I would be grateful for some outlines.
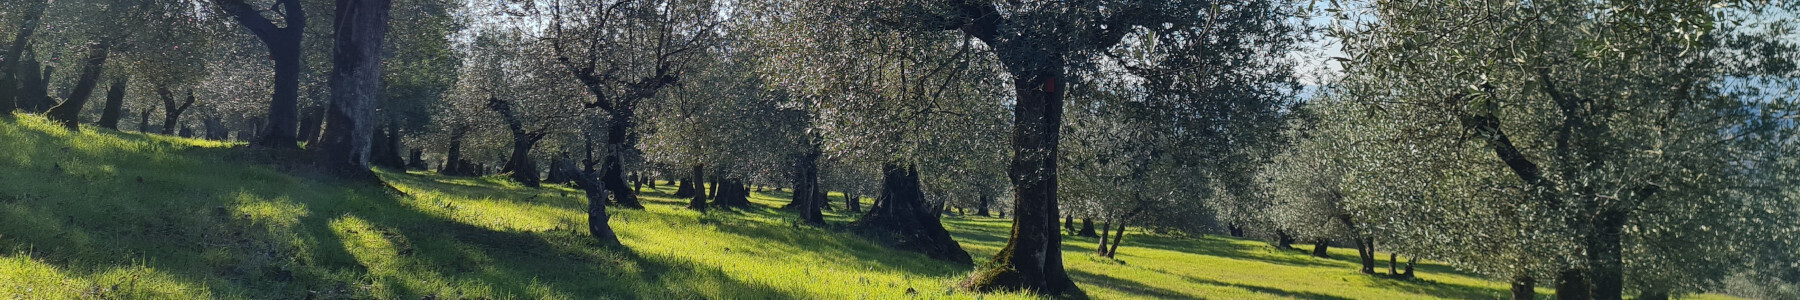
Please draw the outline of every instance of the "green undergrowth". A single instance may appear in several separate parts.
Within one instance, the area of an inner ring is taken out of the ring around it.
[[[93,129],[69,132],[35,115],[0,119],[0,298],[51,299],[424,299],[1027,299],[1031,294],[971,294],[949,288],[971,269],[889,249],[844,231],[849,212],[828,212],[828,227],[801,226],[792,213],[778,210],[789,194],[775,191],[752,193],[753,208],[700,213],[682,208],[687,201],[670,197],[672,185],[644,191],[645,210],[612,209],[612,223],[625,247],[598,247],[585,233],[584,200],[578,191],[559,185],[528,189],[499,177],[459,178],[424,172],[377,171],[386,185],[346,182],[257,162],[281,158],[235,144]],[[1313,258],[1298,250],[1276,250],[1259,242],[1217,237],[1189,238],[1150,235],[1131,230],[1116,260],[1093,256],[1094,238],[1065,238],[1066,266],[1087,297],[1098,299],[1375,299],[1498,298],[1507,286],[1427,262],[1416,280],[1394,280],[1355,273],[1354,252],[1334,251],[1335,259]],[[1003,246],[1010,226],[1005,218],[945,217],[953,236],[981,263]]]

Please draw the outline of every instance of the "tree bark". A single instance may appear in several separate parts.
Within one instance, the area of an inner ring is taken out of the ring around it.
[[[336,0],[333,69],[329,78],[331,100],[326,111],[325,128],[320,138],[322,166],[346,176],[372,178],[370,159],[374,134],[376,130],[375,109],[377,105],[377,96],[382,87],[382,45],[393,0]],[[291,127],[297,125],[290,111],[283,123],[271,125]],[[291,130],[287,138],[294,138]]]
[[[241,0],[212,0],[241,25],[253,33],[270,51],[270,59],[274,60],[274,83],[268,118],[268,123],[257,142],[259,146],[278,148],[297,148],[296,132],[298,103],[298,91],[303,55],[301,50],[303,33],[308,18],[299,0],[278,0],[276,4],[282,14],[285,26],[277,27],[257,9]]]
[[[989,210],[989,208],[992,204],[994,197],[986,192],[982,192],[979,200],[979,204],[977,208],[977,215],[984,217],[990,217],[992,216]]]
[[[1063,228],[1068,234],[1073,235],[1077,233],[1077,230],[1074,223],[1074,219],[1072,215],[1065,215],[1065,216],[1062,222]]]
[[[1315,240],[1312,256],[1322,258],[1330,258],[1328,250],[1331,240],[1323,238],[1319,238]]]
[[[876,202],[855,225],[880,240],[888,241],[898,249],[922,253],[932,258],[963,265],[974,263],[968,253],[954,240],[943,226],[933,206],[925,202],[917,169],[891,164],[884,164],[882,170],[882,186]]]
[[[1390,252],[1389,271],[1389,276],[1399,276],[1398,270],[1397,261],[1397,253]]]
[[[20,70],[18,62],[22,61],[22,55],[29,45],[30,40],[35,31],[48,3],[48,0],[35,0],[25,6],[16,34],[6,52],[4,57],[0,57],[0,117],[10,117],[12,112],[18,108],[17,97],[18,78]],[[35,68],[30,75],[36,76]]]
[[[1415,278],[1414,268],[1419,258],[1415,256],[1413,257],[1409,257],[1409,261],[1406,265],[1402,274],[1402,277],[1408,279]]]
[[[686,180],[677,179],[674,184],[678,187],[676,191],[673,195],[674,197],[679,198],[691,197],[693,192],[693,188],[692,184],[693,180],[690,179]]]
[[[594,179],[592,175],[583,173],[577,168],[575,164],[567,159],[558,159],[553,162],[553,167],[563,172],[570,172],[581,175],[575,179],[576,187],[583,190],[588,201],[588,228],[591,234],[601,246],[617,246],[621,245],[617,236],[608,223],[609,217],[606,208],[607,191],[600,182]]]
[[[1081,228],[1077,235],[1087,237],[1095,237],[1096,235],[1092,220],[1091,218],[1082,218],[1081,224]]]
[[[810,143],[810,147],[796,158],[795,167],[795,188],[790,204],[783,208],[788,209],[797,209],[801,220],[809,224],[818,225],[824,225],[821,208],[827,200],[822,197],[823,192],[820,188],[818,182],[818,159],[823,155],[818,143]]]
[[[1533,300],[1535,297],[1535,280],[1531,277],[1523,275],[1518,275],[1513,278],[1511,282],[1511,300]]]
[[[84,62],[82,71],[69,98],[46,113],[50,118],[72,131],[79,129],[79,115],[85,104],[91,96],[104,69],[104,65],[109,55],[110,44],[103,41],[94,41],[87,44],[88,52]]]
[[[49,94],[49,82],[56,68],[52,66],[42,65],[35,57],[35,52],[27,49],[24,60],[15,66],[17,74],[12,75],[18,84],[19,91],[16,97],[19,108],[27,112],[36,113],[42,113],[58,104]]]
[[[708,197],[704,187],[704,181],[700,178],[704,178],[704,164],[695,164],[692,168],[696,186],[692,197],[690,203],[687,208],[702,212],[706,211]]]
[[[179,127],[179,118],[196,100],[193,92],[191,88],[185,101],[180,104],[176,104],[175,98],[167,88],[159,86],[156,91],[164,106],[164,114],[163,127],[160,134],[169,135],[173,135]]]
[[[1119,222],[1119,226],[1115,233],[1115,235],[1111,242],[1110,248],[1105,253],[1106,258],[1114,258],[1122,242],[1123,237],[1126,233],[1127,225],[1126,220],[1122,219]]]
[[[1243,237],[1244,233],[1242,228],[1235,224],[1227,224],[1228,234],[1233,237]]]
[[[1076,288],[1062,264],[1061,236],[1057,231],[1056,217],[1060,215],[1057,196],[1057,161],[1063,110],[1063,63],[1054,55],[1044,55],[1049,62],[1032,67],[1020,68],[1012,74],[1015,89],[1014,124],[1011,137],[1013,152],[1008,174],[1014,189],[1013,230],[1008,242],[983,269],[970,278],[967,285],[981,291],[1006,290],[1031,290],[1042,294],[1057,295]]]
[[[372,165],[399,170],[405,170],[408,166],[407,160],[401,156],[402,148],[402,137],[398,122],[390,122],[386,126],[386,132],[377,131],[372,148],[370,160]]]
[[[636,136],[630,132],[634,125],[635,104],[636,100],[630,100],[627,104],[609,109],[610,115],[608,123],[607,148],[601,179],[606,185],[614,198],[614,202],[625,208],[636,209],[643,209],[644,207],[638,198],[636,192],[628,188],[624,181],[623,175],[625,171],[624,160],[627,151],[635,151]],[[696,187],[700,187],[701,178],[696,176]]]
[[[1373,238],[1361,237],[1363,238],[1354,238],[1361,263],[1361,267],[1360,272],[1367,274],[1376,274],[1375,267],[1376,262],[1374,250]]]
[[[319,144],[319,140],[323,125],[323,110],[327,109],[327,105],[322,105],[315,109],[308,109],[301,118],[298,130],[297,140],[303,142],[314,145]]]
[[[1103,256],[1105,256],[1108,249],[1108,245],[1112,228],[1112,224],[1109,222],[1107,223],[1103,223],[1102,230],[1100,234],[1096,254]]]
[[[1296,242],[1295,238],[1290,235],[1281,229],[1277,229],[1275,233],[1276,233],[1276,248],[1281,249],[1292,249],[1292,243]]]
[[[511,172],[510,179],[529,187],[536,188],[540,186],[537,166],[531,159],[529,153],[536,143],[545,136],[544,130],[526,131],[523,122],[511,109],[510,103],[491,96],[486,106],[501,115],[513,137],[513,148],[510,157],[502,169],[502,173]]]
[[[109,129],[118,130],[118,125],[121,118],[123,101],[127,86],[128,75],[122,74],[114,77],[108,89],[99,126]]]

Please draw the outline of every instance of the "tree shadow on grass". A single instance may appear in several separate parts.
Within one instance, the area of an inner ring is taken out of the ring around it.
[[[767,240],[778,243],[803,246],[802,251],[816,252],[823,257],[845,257],[855,259],[843,262],[853,268],[873,270],[888,270],[929,277],[949,276],[969,271],[966,267],[961,267],[928,258],[921,254],[891,249],[847,231],[843,227],[833,226],[818,228],[751,220],[729,220],[731,219],[760,217],[782,219],[791,219],[793,213],[756,204],[743,211],[741,216],[710,215],[727,221],[714,221],[719,231],[754,239]]]
[[[380,265],[380,258],[353,257],[351,263],[389,283],[395,290],[392,296],[411,298],[431,295],[444,296],[453,291],[490,291],[503,298],[583,298],[606,295],[645,299],[712,299],[721,298],[778,299],[795,297],[773,287],[740,281],[715,268],[672,257],[643,256],[624,247],[600,247],[586,232],[573,229],[540,231],[495,230],[416,210],[392,198],[388,204],[398,208],[367,216],[370,227],[385,231],[381,237],[389,240],[390,248],[372,247],[403,261],[396,273],[370,272],[370,265]],[[333,232],[348,243],[366,243]],[[469,286],[443,286],[444,282]]]
[[[1229,287],[1242,289],[1258,293],[1274,295],[1291,298],[1308,299],[1349,300],[1352,298],[1322,294],[1310,292],[1292,291],[1282,289],[1252,285],[1233,283],[1197,278],[1189,276],[1181,276],[1185,279],[1196,284]]]
[[[1143,295],[1159,299],[1189,299],[1195,297],[1161,288],[1146,286],[1141,283],[1100,274],[1092,273],[1076,269],[1067,269],[1068,273],[1073,280],[1077,282],[1077,286],[1098,286],[1116,290],[1136,295]]]

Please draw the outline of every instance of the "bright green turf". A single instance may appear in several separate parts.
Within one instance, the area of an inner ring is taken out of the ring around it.
[[[742,299],[1027,298],[1020,294],[969,294],[947,288],[970,270],[887,249],[836,229],[797,226],[792,214],[770,208],[785,203],[786,192],[754,193],[755,209],[698,213],[681,208],[686,201],[668,197],[672,187],[645,193],[646,211],[614,209],[613,225],[629,252],[595,247],[585,235],[584,203],[577,191],[558,186],[530,190],[498,178],[453,178],[418,172],[379,172],[397,190],[276,171],[272,165],[254,163],[279,154],[245,152],[231,144],[99,130],[70,133],[36,116],[17,115],[17,120],[0,120],[0,298],[56,299],[77,298],[176,299],[209,298],[297,298],[490,299]],[[1284,298],[1349,299],[1494,298],[1502,296],[1506,286],[1431,264],[1420,267],[1420,280],[1398,281],[1356,274],[1350,250],[1333,251],[1337,259],[1314,259],[1299,251],[1277,251],[1259,242],[1213,237],[1194,239],[1145,235],[1131,230],[1117,260],[1093,257],[1094,239],[1076,237],[1065,240],[1066,267],[1089,296],[1098,299],[1159,299],[1182,298],[1241,299]],[[982,262],[1002,246],[1009,222],[1000,218],[946,218],[945,222],[965,248]],[[833,225],[850,221],[844,215],[830,214]]]

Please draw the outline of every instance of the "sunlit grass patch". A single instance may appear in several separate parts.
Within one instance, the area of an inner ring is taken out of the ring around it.
[[[560,184],[528,189],[499,176],[463,178],[424,172],[377,171],[386,186],[281,172],[235,144],[93,129],[72,133],[35,115],[0,121],[0,296],[0,298],[245,299],[649,299],[1030,299],[1022,293],[972,294],[949,288],[972,269],[933,260],[919,254],[889,249],[843,230],[858,214],[827,210],[828,227],[803,226],[793,213],[779,209],[792,195],[776,191],[752,193],[750,209],[686,210],[687,200],[669,196],[676,188],[666,183],[641,193],[646,209],[609,208],[624,248],[599,247],[587,233],[584,194]],[[1420,280],[1399,281],[1356,274],[1353,249],[1334,250],[1335,259],[1313,258],[1300,251],[1276,250],[1259,242],[1217,237],[1150,236],[1133,227],[1116,260],[1093,256],[1094,238],[1064,237],[1065,265],[1088,296],[1097,299],[1405,299],[1503,297],[1506,285],[1432,264],[1421,268]],[[943,218],[946,228],[980,264],[1005,245],[1010,219],[957,216]],[[830,193],[834,208],[843,208],[842,194]]]

